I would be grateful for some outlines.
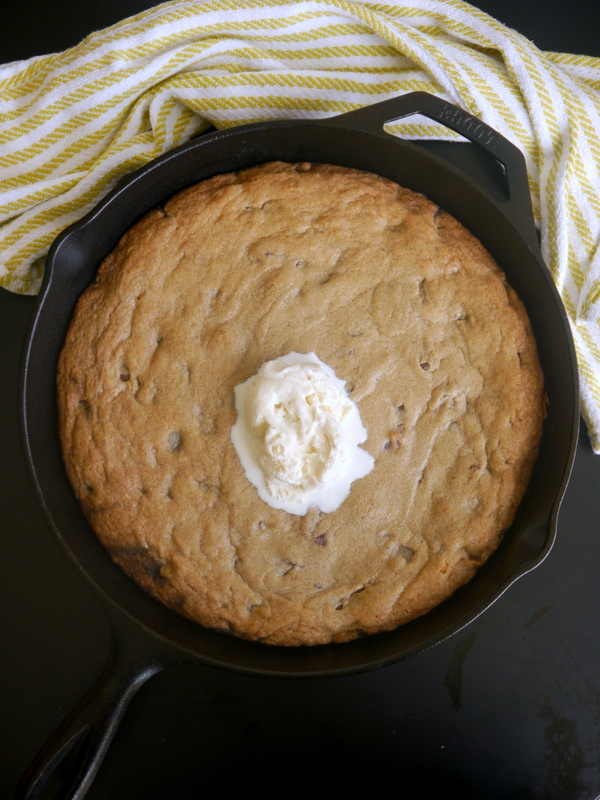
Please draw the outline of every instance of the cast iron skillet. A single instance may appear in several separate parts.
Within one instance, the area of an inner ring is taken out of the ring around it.
[[[255,124],[206,135],[166,154],[129,177],[90,214],[57,238],[48,257],[45,280],[24,354],[22,381],[22,421],[26,455],[38,497],[60,545],[101,596],[112,625],[112,652],[101,680],[59,729],[22,778],[17,797],[36,798],[66,752],[78,741],[80,746],[76,773],[64,796],[80,798],[86,793],[127,705],[140,684],[168,664],[193,660],[250,674],[287,677],[334,676],[375,669],[418,652],[458,631],[497,599],[513,581],[542,562],[553,544],[559,507],[569,477],[576,445],[579,411],[576,361],[568,321],[552,280],[539,254],[524,160],[519,150],[489,127],[458,108],[424,93],[412,93],[330,119],[282,121]],[[425,194],[456,217],[481,240],[497,260],[528,309],[540,351],[549,403],[540,452],[529,488],[515,520],[495,554],[467,585],[430,613],[394,631],[343,644],[303,648],[270,647],[201,628],[156,602],[115,566],[85,520],[65,474],[58,441],[55,378],[57,360],[76,301],[125,230],[151,209],[185,186],[208,177],[277,159],[331,163],[372,171]],[[506,181],[499,193],[484,189],[445,161],[416,145],[385,133],[383,124],[416,112],[443,123],[490,153]]]

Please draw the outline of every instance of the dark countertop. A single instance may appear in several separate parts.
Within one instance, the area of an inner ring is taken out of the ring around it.
[[[89,793],[89,800],[214,797],[227,785],[237,792],[252,786],[277,795],[294,787],[316,796],[332,789],[385,788],[381,778],[390,777],[403,794],[409,778],[420,781],[419,797],[458,788],[461,797],[482,800],[593,800],[600,795],[600,645],[597,620],[600,613],[600,456],[593,455],[583,427],[572,477],[560,514],[556,544],[540,567],[520,578],[493,606],[459,633],[421,654],[374,672],[338,678],[301,680],[250,677],[195,663],[172,666],[148,681],[134,697]],[[19,775],[55,728],[94,683],[109,652],[109,629],[101,602],[63,555],[38,507],[22,457],[18,419],[18,380],[21,349],[34,300],[0,290],[0,534],[3,554],[0,563],[0,800],[12,797]],[[35,0],[27,3],[7,2],[0,34],[0,62],[63,49],[92,31],[151,5],[141,0],[94,2]],[[600,6],[594,3],[482,0],[476,4],[527,35],[544,49],[599,55]]]

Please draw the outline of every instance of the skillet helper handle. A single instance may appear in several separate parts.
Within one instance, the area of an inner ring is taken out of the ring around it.
[[[36,800],[50,779],[73,748],[79,747],[79,752],[68,777],[56,796],[56,800],[81,800],[88,790],[100,766],[129,703],[140,686],[173,659],[161,654],[148,655],[148,638],[142,639],[131,623],[123,618],[119,625],[115,626],[114,614],[111,614],[112,632],[112,648],[104,670],[97,683],[58,728],[32,762],[20,780],[15,796],[16,800]],[[124,627],[129,629],[126,636],[123,631]]]
[[[502,211],[529,246],[537,253],[539,249],[528,181],[526,163],[522,152],[506,138],[480,120],[454,105],[426,92],[414,92],[386,100],[342,115],[345,124],[366,132],[381,135],[384,124],[415,114],[423,115],[449,128],[490,153],[503,167],[509,198],[502,204]],[[384,135],[397,139],[384,131]]]

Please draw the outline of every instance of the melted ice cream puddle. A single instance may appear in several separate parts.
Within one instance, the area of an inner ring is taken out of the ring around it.
[[[262,365],[254,376],[235,387],[235,401],[238,418],[231,431],[231,438],[248,480],[257,488],[260,497],[271,506],[298,515],[304,515],[312,505],[324,512],[335,511],[349,494],[351,482],[370,473],[375,459],[358,445],[366,440],[367,432],[362,424],[357,407],[348,397],[343,381],[313,353],[303,354],[292,352]]]

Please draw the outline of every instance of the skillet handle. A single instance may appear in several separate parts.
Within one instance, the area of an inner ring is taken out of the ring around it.
[[[103,672],[97,683],[58,728],[25,771],[18,785],[15,800],[35,800],[70,752],[78,745],[80,749],[70,774],[56,796],[56,800],[81,800],[88,790],[98,770],[129,703],[142,684],[166,665],[175,661],[172,650],[154,645],[154,652],[149,654],[149,637],[141,635],[132,622],[120,614],[117,620],[113,612],[109,617],[111,622],[112,642],[111,651]]]
[[[331,118],[331,125],[343,119],[343,124],[366,132],[398,139],[382,129],[386,123],[414,114],[421,114],[453,130],[488,152],[502,165],[508,190],[508,199],[502,204],[502,211],[533,251],[539,254],[539,249],[528,181],[526,163],[522,152],[506,138],[480,120],[454,105],[426,92],[415,92],[396,97]]]

